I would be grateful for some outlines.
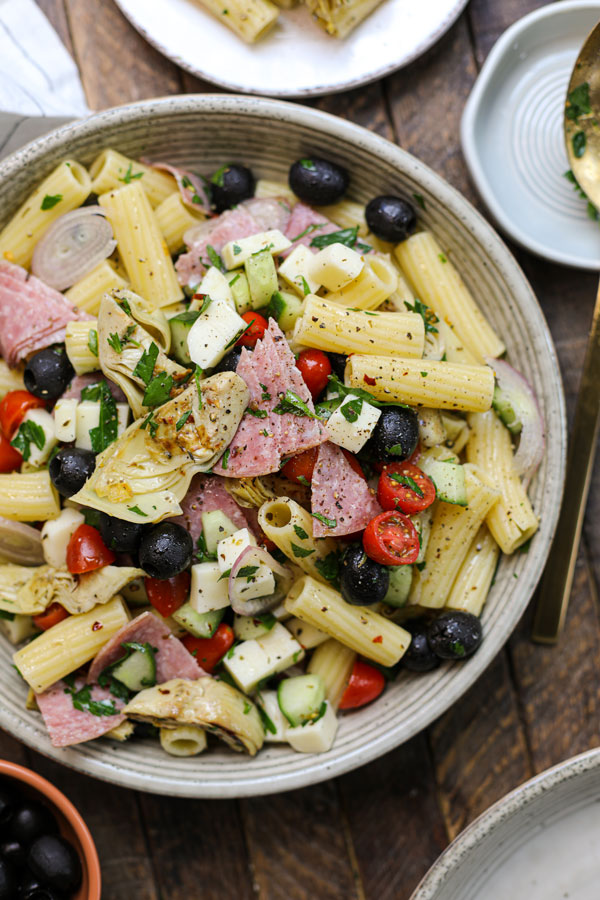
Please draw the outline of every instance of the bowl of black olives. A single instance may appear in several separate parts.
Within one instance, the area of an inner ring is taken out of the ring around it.
[[[0,760],[0,900],[96,900],[100,900],[101,888],[100,864],[92,837],[83,819],[69,800],[49,782],[34,772],[11,762]]]

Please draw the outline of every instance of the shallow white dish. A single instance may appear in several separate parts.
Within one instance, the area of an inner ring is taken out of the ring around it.
[[[188,759],[165,755],[156,742],[134,741],[120,745],[104,738],[64,750],[52,748],[40,716],[24,709],[25,685],[11,666],[12,648],[0,638],[0,727],[41,752],[87,774],[133,788],[173,795],[204,797],[230,797],[277,792],[316,783],[360,766],[411,738],[447,710],[470,687],[502,647],[519,620],[541,575],[557,521],[564,477],[566,423],[561,380],[553,344],[541,311],[523,272],[496,233],[464,197],[418,160],[394,145],[347,121],[301,106],[251,97],[191,95],[142,102],[110,110],[60,128],[0,162],[0,212],[5,221],[37,183],[66,155],[88,164],[102,149],[112,146],[131,156],[166,160],[208,174],[231,158],[248,164],[258,176],[285,181],[290,163],[315,151],[346,166],[351,175],[349,198],[364,203],[379,193],[421,194],[426,209],[418,211],[420,222],[434,231],[446,253],[455,262],[482,309],[509,349],[509,360],[522,371],[537,393],[546,422],[546,453],[529,493],[534,507],[541,515],[541,524],[527,554],[518,553],[502,562],[482,616],[485,638],[477,654],[463,664],[443,666],[423,677],[404,672],[376,703],[343,717],[333,749],[321,755],[304,755],[274,744],[251,759],[217,746],[201,757]]]
[[[283,10],[272,32],[254,45],[248,45],[194,0],[116,0],[123,13],[140,33],[163,54],[193,74],[232,91],[280,97],[314,96],[351,89],[384,76],[416,59],[437,41],[459,16],[469,0],[429,0],[421,4],[408,0],[386,0],[343,41],[329,37],[311,18],[306,7]]]
[[[478,191],[499,226],[509,237],[536,254],[555,262],[591,270],[600,269],[600,225],[588,217],[586,201],[581,199],[564,176],[569,167],[563,136],[563,115],[567,89],[573,65],[588,34],[600,18],[600,2],[596,0],[563,0],[543,7],[519,20],[502,35],[488,56],[465,107],[461,127],[463,153]]]
[[[537,900],[597,900],[600,893],[600,749],[594,749],[557,765],[524,784],[495,804],[467,828],[443,853],[413,894],[411,900]]]

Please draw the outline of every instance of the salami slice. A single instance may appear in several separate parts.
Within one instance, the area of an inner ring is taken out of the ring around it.
[[[198,474],[193,478],[187,493],[181,504],[183,514],[171,520],[185,527],[190,533],[195,544],[202,531],[202,513],[220,510],[239,528],[247,527],[248,522],[245,514],[225,488],[223,479],[215,475],[209,476]]]
[[[309,247],[314,236],[332,233],[340,228],[324,216],[306,204],[299,202],[293,207],[286,229],[285,234],[293,245],[280,255],[285,258],[300,244],[307,246],[313,252],[317,252],[316,248]]]
[[[36,700],[48,731],[53,746],[61,748],[85,742],[102,736],[124,721],[126,717],[119,713],[112,715],[96,715],[88,711],[75,708],[71,693],[66,691],[67,686],[64,681],[60,681],[44,692],[36,695]],[[95,702],[108,701],[119,711],[125,703],[111,694],[108,690],[94,684],[90,686],[90,699]],[[77,678],[73,688],[78,691],[86,685],[85,678]]]
[[[260,231],[279,230],[284,233],[287,227],[291,214],[291,210],[289,205],[285,199],[281,198],[252,198],[240,204],[254,219]]]
[[[367,483],[350,465],[341,448],[329,441],[320,446],[312,478],[312,493],[311,502],[313,515],[317,514],[336,523],[330,527],[317,517],[313,521],[313,533],[315,537],[339,536],[353,533],[364,529],[372,518],[379,514],[382,510]]]
[[[252,216],[240,205],[235,210],[228,210],[209,222],[203,222],[186,233],[184,237],[186,244],[189,248],[189,252],[180,255],[175,266],[180,284],[193,286],[199,283],[207,268],[207,248],[209,244],[218,254],[226,243],[253,235],[262,230]]]
[[[60,399],[80,399],[82,390],[103,380],[108,384],[111,394],[116,402],[126,403],[127,399],[118,385],[104,377],[103,372],[98,371],[81,375],[75,375],[69,386]]]

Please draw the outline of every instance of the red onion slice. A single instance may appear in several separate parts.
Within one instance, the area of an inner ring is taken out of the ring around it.
[[[208,215],[212,216],[216,214],[211,210],[210,202],[201,178],[188,170],[181,169],[166,163],[160,162],[153,163],[146,159],[142,159],[143,163],[150,166],[155,169],[165,171],[172,175],[176,180],[182,199],[185,204],[198,211],[202,211]]]
[[[229,600],[235,613],[245,616],[255,616],[263,614],[278,605],[287,593],[293,579],[291,571],[277,562],[267,551],[259,547],[251,546],[245,548],[237,558],[230,572],[228,584]],[[264,563],[272,571],[275,578],[275,591],[270,595],[249,600],[242,599],[239,590],[245,583],[244,577],[237,578],[241,568],[248,566],[258,566]]]
[[[528,486],[543,457],[545,443],[543,418],[534,392],[524,376],[503,360],[489,358],[485,361],[494,369],[498,386],[510,404],[522,426],[519,438],[519,445],[514,458],[514,463],[517,473],[522,476],[525,489]]]
[[[106,219],[104,210],[97,206],[87,206],[72,211],[61,216],[50,226],[36,246],[32,257],[32,272],[44,282],[60,292],[74,284],[112,253],[116,246],[111,225]]]
[[[44,563],[44,559],[40,532],[33,527],[22,523],[9,520],[0,517],[0,560],[16,564],[36,566]]]

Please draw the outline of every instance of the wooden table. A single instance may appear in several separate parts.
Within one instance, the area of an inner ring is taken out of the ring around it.
[[[246,900],[257,895],[262,900],[404,900],[449,841],[494,801],[535,773],[600,743],[600,629],[596,591],[600,561],[600,476],[595,476],[568,618],[560,644],[554,649],[530,643],[531,609],[524,617],[507,646],[470,692],[430,729],[379,760],[334,781],[290,793],[242,801],[190,801],[143,795],[104,784],[74,773],[27,750],[6,735],[0,735],[0,755],[33,767],[66,791],[90,824],[102,862],[105,900]],[[380,82],[355,91],[318,100],[315,105],[366,126],[420,157],[477,204],[459,147],[459,118],[480,66],[499,35],[519,17],[544,4],[536,0],[471,0],[467,11],[438,45],[412,66]],[[90,106],[97,109],[157,95],[214,90],[161,57],[130,27],[110,0],[38,0],[77,60]],[[572,413],[598,277],[556,266],[514,249],[544,309],[558,348],[569,408]]]

